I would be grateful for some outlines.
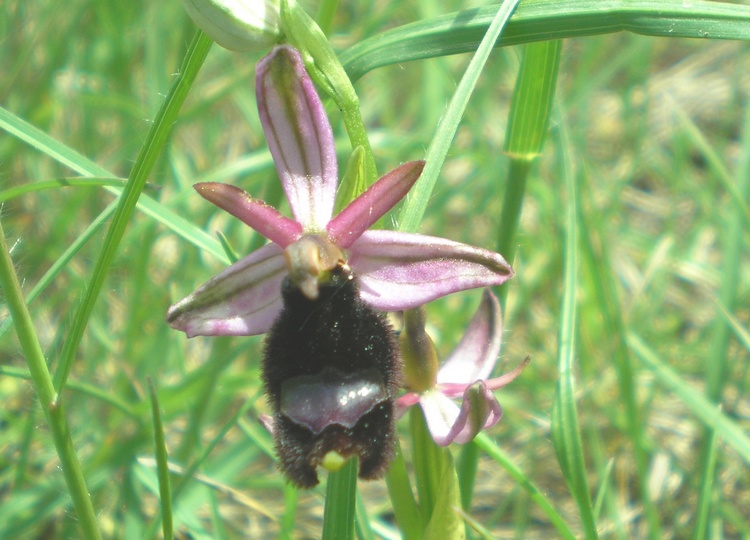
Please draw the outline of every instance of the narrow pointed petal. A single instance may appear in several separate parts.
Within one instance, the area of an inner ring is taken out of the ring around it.
[[[195,184],[194,187],[201,196],[226,211],[283,248],[299,239],[302,234],[302,228],[301,224],[280,214],[276,209],[259,200],[253,199],[248,193],[234,186],[221,183],[206,182]]]
[[[193,293],[170,308],[167,314],[167,322],[174,328],[185,332],[188,337],[226,335],[254,335],[265,333],[271,326],[281,310],[282,304],[280,293],[282,280],[287,273],[282,249],[275,244],[268,244],[228,268],[201,286]]]
[[[532,357],[528,356],[519,365],[510,372],[504,374],[498,377],[483,381],[490,390],[497,390],[505,386],[517,378],[524,370],[530,362]],[[448,397],[454,397],[462,395],[470,384],[462,383],[445,382],[438,384],[440,391]]]
[[[306,71],[299,53],[289,46],[278,46],[258,63],[256,81],[257,103],[262,126],[282,184],[294,216],[307,231],[323,231],[332,214],[337,182],[337,165],[333,135],[322,104]]]
[[[420,401],[430,433],[437,444],[441,446],[446,446],[454,442],[463,444],[470,441],[482,430],[490,427],[499,421],[502,415],[502,409],[492,393],[481,381],[467,388],[460,408],[449,398],[436,389],[423,395]]]
[[[502,323],[500,304],[488,288],[484,293],[479,307],[460,342],[439,369],[437,377],[438,384],[447,383],[470,384],[478,380],[483,380],[489,378],[496,363],[501,349]]]
[[[371,230],[365,232],[349,249],[349,264],[360,279],[362,299],[376,309],[384,311],[396,311],[415,307],[449,294],[467,289],[488,287],[502,284],[514,275],[512,268],[500,255],[490,251],[445,239],[395,231]]]
[[[396,416],[399,420],[408,409],[410,407],[420,402],[420,395],[414,392],[409,392],[396,399],[395,403],[396,405]]]
[[[404,164],[382,177],[329,222],[327,229],[330,239],[336,244],[345,249],[349,248],[362,234],[406,195],[419,177],[424,167],[424,161],[416,161]]]

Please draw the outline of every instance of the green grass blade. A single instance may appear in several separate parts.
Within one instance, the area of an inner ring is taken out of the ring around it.
[[[597,35],[625,31],[654,36],[749,40],[750,36],[750,7],[741,5],[717,2],[685,3],[680,0],[576,0],[561,2],[557,0],[541,0],[533,2],[522,2],[496,45],[500,47],[540,41]],[[353,81],[378,67],[435,57],[475,51],[486,33],[497,10],[497,5],[467,10],[398,27],[361,41],[342,53],[341,61]]]
[[[178,115],[180,109],[213,42],[199,30],[191,43],[180,71],[173,84],[167,97],[157,115],[129,176],[128,184],[120,199],[91,278],[64,344],[58,368],[55,374],[55,387],[59,390],[63,388],[90,316],[110,267],[150,172],[158,157],[161,153]]]
[[[628,344],[633,352],[654,375],[660,383],[676,394],[684,403],[687,409],[691,411],[705,426],[713,428],[724,441],[735,450],[746,463],[750,466],[750,438],[744,429],[720,410],[718,406],[710,401],[706,396],[697,391],[652,350],[639,336],[629,332],[627,339]]]
[[[519,467],[513,462],[509,456],[484,433],[479,433],[474,441],[487,455],[501,466],[518,484],[522,488],[528,493],[531,499],[548,518],[557,531],[560,537],[566,540],[573,540],[575,537],[564,518],[560,515],[545,495]]]
[[[172,512],[171,489],[168,460],[168,454],[166,446],[166,442],[157,393],[153,382],[149,377],[148,384],[151,403],[155,452],[160,499],[161,518],[163,535],[164,538],[174,538]]]
[[[498,39],[520,0],[506,0],[495,13],[489,26],[465,72],[454,94],[431,142],[425,158],[426,164],[421,176],[412,189],[399,214],[399,227],[401,231],[413,232],[417,231],[424,215],[426,208],[463,114],[494,44]]]
[[[582,184],[577,191],[583,200],[582,205],[596,210],[580,214],[581,223],[583,263],[595,294],[598,310],[602,317],[604,335],[613,336],[614,342],[612,346],[612,362],[616,370],[619,389],[619,397],[623,404],[625,421],[629,440],[632,444],[641,500],[645,510],[650,538],[660,538],[661,527],[659,513],[653,501],[648,488],[649,471],[648,466],[649,458],[646,447],[645,423],[640,420],[643,416],[636,394],[636,371],[625,339],[626,331],[616,284],[617,273],[608,244],[602,233],[606,228],[603,221],[606,217],[599,212],[594,202],[589,200],[591,192],[588,186]]]
[[[54,388],[52,378],[47,366],[30,314],[25,303],[5,238],[5,233],[0,221],[0,286],[15,326],[16,332],[28,366],[37,396],[51,430],[53,439],[83,537],[95,540],[101,538],[96,516],[80,463],[76,454],[62,403]]]
[[[743,228],[746,218],[742,205],[734,205],[730,211],[722,239],[722,249],[724,258],[720,284],[719,301],[731,314],[737,306],[737,291],[740,286],[742,274],[742,258],[746,232]],[[719,507],[713,502],[720,497],[720,493],[716,488],[716,438],[712,426],[708,423],[704,436],[701,459],[702,473],[698,513],[696,520],[695,538],[702,538],[708,536],[708,524],[713,514],[718,516]],[[729,346],[731,335],[731,330],[722,317],[716,317],[714,324],[710,352],[706,359],[706,398],[714,403],[720,403],[729,372],[730,360]],[[742,152],[737,172],[736,189],[739,199],[744,204],[750,197],[750,111],[746,109],[742,137]]]
[[[116,208],[116,203],[110,204],[62,254],[28,293],[25,300],[26,304],[29,305],[48,287],[57,276],[83,246],[100,228],[110,217]],[[8,319],[0,325],[0,336],[4,335],[12,324],[12,319]]]
[[[397,439],[396,444],[396,456],[390,465],[385,478],[395,518],[404,540],[422,540],[424,533],[420,509],[416,502],[411,484],[408,475],[405,460],[400,445]]]
[[[551,41],[526,45],[511,104],[506,135],[505,152],[510,156],[511,162],[506,181],[506,188],[500,220],[497,246],[498,250],[512,265],[517,244],[516,235],[521,213],[526,183],[530,170],[531,162],[541,153],[548,126],[558,74],[561,46],[560,41]],[[499,293],[504,307],[508,287],[501,287]]]
[[[590,539],[598,538],[598,534],[593,509],[590,490],[586,476],[586,469],[575,395],[574,365],[577,354],[576,342],[577,330],[578,263],[579,247],[577,219],[579,210],[577,191],[572,166],[568,160],[567,141],[563,136],[563,172],[567,194],[563,295],[558,338],[558,377],[557,389],[552,408],[551,431],[553,444],[565,478],[570,490],[578,505],[586,537]]]
[[[90,187],[113,186],[123,188],[127,180],[122,178],[102,177],[66,177],[16,186],[2,191],[0,191],[0,203],[22,195],[39,191],[64,187]]]

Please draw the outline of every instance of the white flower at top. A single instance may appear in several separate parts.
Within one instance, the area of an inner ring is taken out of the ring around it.
[[[235,51],[244,51],[267,48],[278,42],[281,34],[280,27],[280,8],[278,0],[183,0],[185,9],[197,26],[216,42],[227,49]]]

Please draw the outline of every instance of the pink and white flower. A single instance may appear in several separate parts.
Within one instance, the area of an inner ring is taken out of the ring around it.
[[[335,265],[347,264],[359,280],[361,298],[375,310],[390,311],[410,309],[451,293],[473,288],[499,285],[513,276],[513,270],[500,254],[445,239],[410,233],[368,229],[406,195],[421,173],[425,162],[417,161],[404,164],[384,176],[337,215],[332,217],[338,177],[333,135],[324,109],[297,51],[289,46],[278,46],[258,64],[256,82],[258,108],[265,135],[294,218],[290,218],[238,188],[223,183],[202,183],[195,186],[198,193],[268,238],[272,241],[226,269],[169,309],[166,319],[171,326],[193,336],[262,334],[268,330],[283,308],[280,292],[283,279],[287,276],[311,299],[316,298],[319,283]]]

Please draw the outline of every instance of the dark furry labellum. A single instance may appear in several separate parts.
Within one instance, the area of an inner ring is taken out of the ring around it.
[[[365,479],[379,478],[383,475],[394,453],[394,401],[400,380],[400,368],[393,331],[383,315],[374,311],[360,299],[356,278],[345,265],[333,269],[331,281],[319,284],[319,298],[310,301],[287,277],[282,287],[283,310],[267,336],[263,365],[263,376],[266,392],[274,413],[274,435],[281,468],[290,480],[301,487],[313,487],[318,483],[317,468],[330,451],[345,457],[357,456],[360,460],[359,477]]]

